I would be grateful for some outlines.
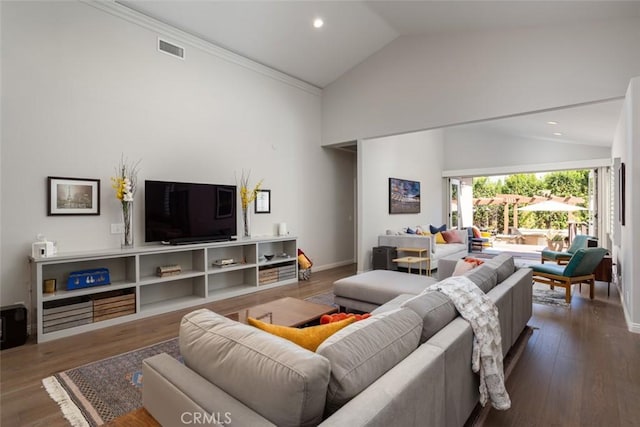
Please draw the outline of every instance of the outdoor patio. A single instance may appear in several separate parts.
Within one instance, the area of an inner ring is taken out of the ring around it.
[[[503,241],[497,240],[493,242],[493,247],[485,247],[482,252],[483,254],[492,255],[497,255],[503,253],[507,253],[511,255],[515,258],[535,259],[539,260],[541,256],[541,252],[547,245],[539,245],[519,244],[507,243]]]

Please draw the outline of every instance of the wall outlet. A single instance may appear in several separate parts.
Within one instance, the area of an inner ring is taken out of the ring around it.
[[[124,225],[123,223],[119,223],[117,224],[111,224],[111,234],[123,234],[124,232]]]

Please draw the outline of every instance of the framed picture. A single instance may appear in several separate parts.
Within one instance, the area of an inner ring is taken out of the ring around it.
[[[389,214],[396,214],[420,213],[420,182],[394,178],[389,178]]]
[[[60,177],[48,177],[48,216],[61,215],[100,215],[100,179],[94,179],[68,178]]]
[[[625,225],[625,214],[626,202],[625,198],[626,186],[626,170],[625,163],[621,162],[618,174],[619,202],[619,220],[621,225]]]
[[[264,213],[270,213],[270,190],[261,190],[263,189],[257,191],[256,195],[255,204],[255,214]]]

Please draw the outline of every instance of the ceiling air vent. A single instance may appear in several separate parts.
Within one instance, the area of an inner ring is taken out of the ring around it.
[[[158,39],[158,50],[165,53],[184,60],[185,52],[184,48],[159,38]]]

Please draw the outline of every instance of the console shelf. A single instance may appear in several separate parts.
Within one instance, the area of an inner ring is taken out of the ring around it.
[[[47,258],[30,258],[31,266],[32,300],[31,314],[32,331],[36,329],[38,342],[43,342],[97,329],[145,317],[205,304],[209,302],[254,292],[263,289],[297,282],[297,238],[289,236],[246,239],[226,242],[204,243],[180,246],[150,245],[125,250],[113,249],[98,251],[63,253]],[[65,289],[70,272],[100,268],[108,268],[111,284],[71,290]],[[101,316],[93,308],[99,298],[128,299],[131,309],[117,314],[113,317]],[[160,277],[156,274],[158,267],[179,265],[181,269],[179,274]],[[55,293],[44,293],[44,280],[55,279],[56,289]],[[59,312],[68,312],[68,325],[58,326]],[[265,269],[271,270],[268,282],[264,280]],[[268,262],[263,255],[275,255]],[[52,323],[56,323],[56,327],[46,327]],[[224,262],[231,265],[218,266]]]

